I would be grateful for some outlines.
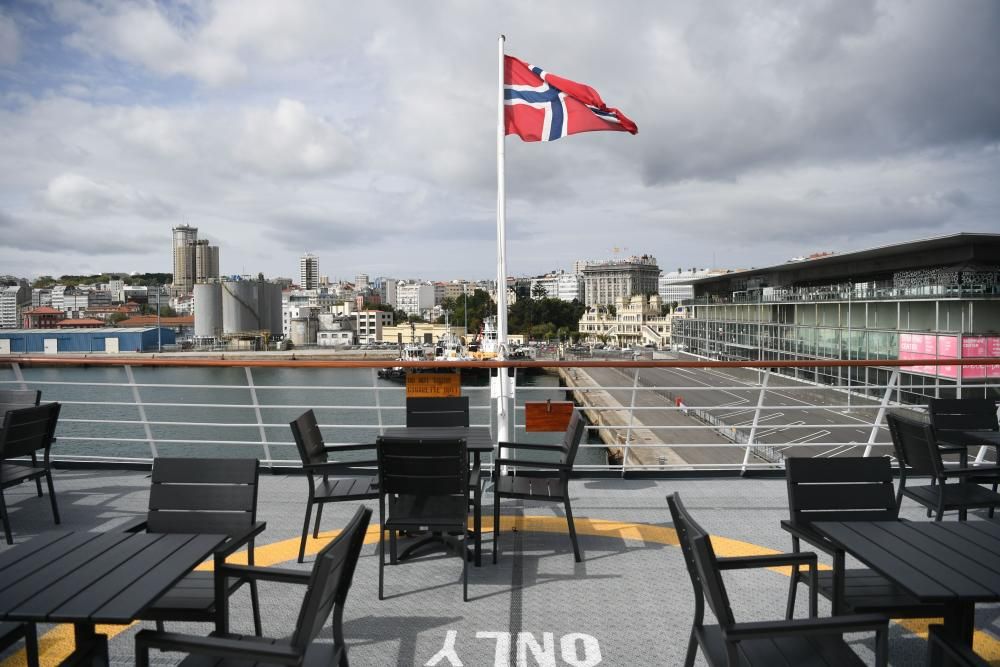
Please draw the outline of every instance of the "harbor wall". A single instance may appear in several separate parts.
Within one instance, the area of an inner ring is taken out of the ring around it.
[[[556,372],[592,426],[603,427],[597,431],[603,442],[607,445],[609,460],[620,464],[628,449],[628,465],[682,465],[687,463],[669,447],[664,446],[656,432],[646,428],[636,416],[630,416],[629,406],[624,406],[609,392],[596,388],[598,384],[583,368],[560,368],[548,370]]]

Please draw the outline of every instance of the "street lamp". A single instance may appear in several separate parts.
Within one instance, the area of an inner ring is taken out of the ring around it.
[[[160,323],[160,297],[161,291],[159,283],[156,284],[157,296],[157,303],[156,307],[157,319],[157,328],[158,348],[158,352],[162,352],[162,343],[161,336],[162,338]]]

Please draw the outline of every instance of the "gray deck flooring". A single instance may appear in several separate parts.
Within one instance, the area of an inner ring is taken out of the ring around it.
[[[503,557],[496,567],[489,560],[491,534],[485,536],[486,559],[482,568],[470,568],[470,603],[461,602],[461,565],[455,556],[441,552],[386,569],[386,601],[378,602],[376,546],[368,544],[363,551],[345,612],[345,630],[352,665],[453,665],[455,656],[465,665],[601,664],[606,665],[681,665],[693,611],[693,595],[678,547],[637,538],[634,531],[614,529],[601,536],[581,535],[584,563],[575,564],[567,534],[529,531],[502,535]],[[573,482],[574,513],[583,524],[584,518],[670,527],[665,495],[678,490],[692,512],[712,534],[777,550],[789,550],[791,541],[778,525],[787,512],[783,480],[701,480],[663,481],[595,479]],[[59,470],[55,481],[65,530],[108,530],[145,511],[149,481],[143,472]],[[298,538],[307,488],[303,477],[265,474],[261,475],[260,515],[269,524],[258,547]],[[781,617],[788,583],[786,576],[768,570],[727,574],[736,620],[761,620]],[[47,499],[35,498],[33,486],[24,485],[6,492],[17,543],[53,527]],[[286,586],[262,586],[265,634],[286,637],[294,626],[302,593]],[[891,665],[924,665],[925,641],[896,624],[891,637]],[[112,663],[132,665],[135,625],[111,640]],[[524,506],[505,500],[503,513],[554,518],[562,517],[560,504]],[[994,648],[1000,641],[1000,614],[997,606],[980,606],[976,627],[991,634]],[[232,601],[235,628],[250,632],[248,595],[241,591]],[[327,506],[321,530],[334,530],[343,525],[355,506]],[[860,637],[853,644],[868,663],[874,659],[869,638]],[[205,634],[211,629],[205,625],[168,624],[168,629]],[[924,513],[907,501],[902,514],[918,521]],[[454,657],[434,658],[447,644],[453,636]],[[175,664],[178,655],[153,655],[156,664]],[[281,567],[310,567],[296,564],[292,555]],[[554,662],[543,659],[550,640]],[[599,648],[601,663],[586,662],[597,655]],[[532,652],[536,641],[542,660]],[[830,612],[821,599],[821,614]]]

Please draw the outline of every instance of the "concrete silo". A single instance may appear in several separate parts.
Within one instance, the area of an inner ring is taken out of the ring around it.
[[[199,339],[210,338],[218,338],[223,333],[223,320],[222,287],[220,283],[200,283],[194,285],[193,291],[194,307],[194,336]]]
[[[282,293],[280,284],[269,282],[257,281],[259,310],[261,329],[269,332],[271,336],[282,335]]]
[[[224,281],[221,284],[223,309],[223,329],[226,334],[236,334],[250,332],[258,332],[263,328],[261,320],[258,298],[258,282],[249,281]]]

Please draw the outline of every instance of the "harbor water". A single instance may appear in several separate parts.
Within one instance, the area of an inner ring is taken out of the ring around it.
[[[288,424],[307,409],[314,409],[328,444],[374,442],[380,427],[405,424],[405,390],[402,383],[376,378],[374,369],[358,368],[314,369],[300,368],[184,367],[42,367],[21,369],[26,388],[42,390],[42,400],[63,403],[53,455],[121,459],[147,459],[159,456],[244,457],[298,463],[298,457]],[[567,400],[556,375],[538,373],[518,376],[517,406],[527,401]],[[462,377],[462,392],[470,398],[470,423],[497,428],[490,409],[487,377]],[[522,411],[517,410],[516,440],[556,443],[562,435],[558,433],[524,433]],[[607,461],[604,449],[596,444],[581,448],[577,463],[605,465]],[[10,367],[0,371],[3,388],[20,388]]]

